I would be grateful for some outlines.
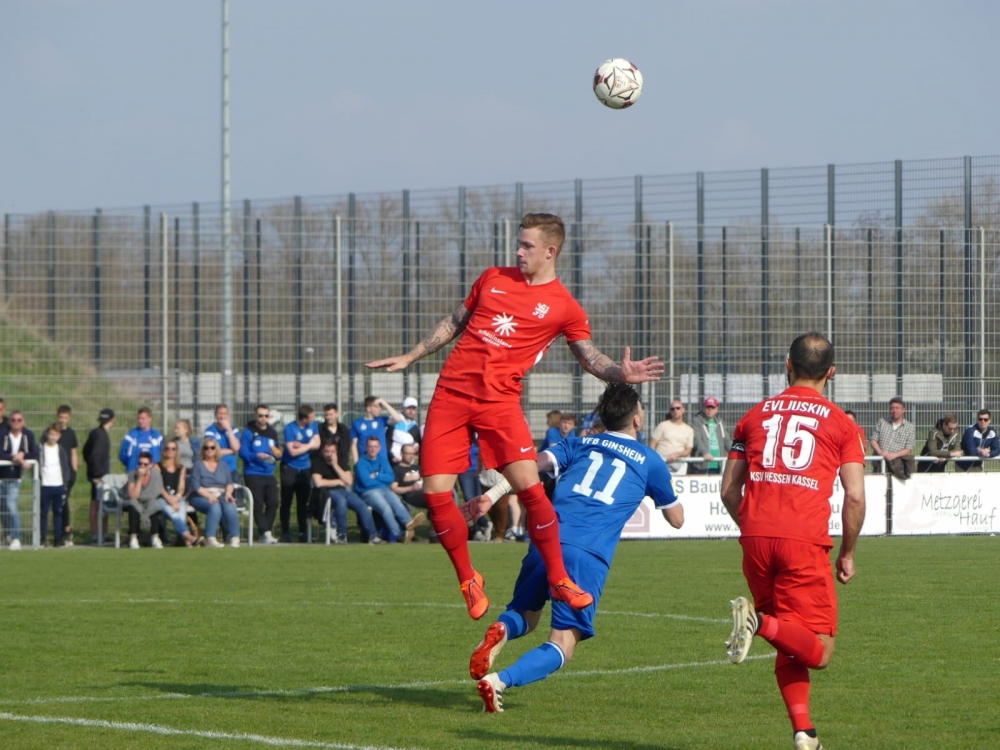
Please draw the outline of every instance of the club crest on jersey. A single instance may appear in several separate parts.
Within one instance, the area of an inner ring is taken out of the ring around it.
[[[494,329],[497,335],[509,337],[514,333],[517,325],[513,316],[505,313],[501,313],[493,317],[493,323]]]
[[[532,314],[540,319],[544,318],[547,313],[549,312],[550,308],[549,306],[542,303],[538,303],[535,309]]]

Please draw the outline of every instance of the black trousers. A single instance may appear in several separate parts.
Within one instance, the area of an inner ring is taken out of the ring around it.
[[[252,494],[254,499],[253,515],[259,532],[272,531],[279,504],[279,495],[277,481],[273,475],[261,476],[244,474],[244,484]]]
[[[290,534],[290,517],[293,494],[296,499],[296,511],[299,533],[305,533],[308,522],[309,500],[311,492],[311,478],[309,469],[297,469],[281,464],[281,490],[280,519],[283,534]]]
[[[125,510],[128,516],[128,533],[131,535],[136,535],[140,532],[141,517],[142,513],[129,505],[125,505]],[[150,534],[160,536],[162,541],[165,525],[165,517],[162,511],[157,511],[150,516]]]

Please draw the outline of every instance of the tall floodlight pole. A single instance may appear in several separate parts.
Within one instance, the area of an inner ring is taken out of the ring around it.
[[[230,119],[229,42],[229,0],[222,0],[222,193],[221,198],[222,292],[222,366],[221,401],[233,407],[233,289],[232,285],[233,273],[233,245],[231,223]]]

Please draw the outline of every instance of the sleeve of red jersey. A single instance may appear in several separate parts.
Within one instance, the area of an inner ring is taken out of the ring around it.
[[[861,436],[856,426],[846,415],[842,415],[842,425],[843,435],[840,461],[841,465],[849,463],[864,463],[865,457],[865,451]]]
[[[496,269],[490,268],[483,272],[474,283],[471,288],[468,295],[464,301],[464,306],[469,310],[474,310],[479,300],[483,288],[485,284],[485,280],[488,275]]]
[[[586,340],[592,338],[592,335],[587,314],[580,304],[573,300],[572,303],[572,311],[562,331],[568,342]]]
[[[745,436],[745,417],[737,423],[734,431],[732,444],[728,456],[729,460],[742,459],[746,459]]]

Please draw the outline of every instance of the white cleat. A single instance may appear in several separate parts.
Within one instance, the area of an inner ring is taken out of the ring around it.
[[[230,540],[230,547],[235,548],[240,548],[240,538],[237,536],[233,536]]]
[[[205,542],[205,547],[214,548],[222,548],[224,545],[218,541],[217,537],[206,537]]]
[[[136,535],[131,535],[129,542],[129,548],[135,550],[140,549],[140,544]]]
[[[153,535],[151,541],[151,546],[156,549],[163,549],[164,546],[159,536],[160,535]]]
[[[19,539],[15,538],[10,541],[9,548],[10,551],[16,551],[21,550],[21,543]]]
[[[506,686],[499,678],[497,673],[490,673],[478,681],[477,686],[478,692],[484,703],[484,712],[489,713],[500,713],[504,711],[502,701],[502,694]]]
[[[817,738],[810,737],[803,731],[799,731],[794,734],[794,750],[825,750]]]
[[[728,659],[735,664],[742,663],[747,657],[755,634],[758,628],[758,618],[753,608],[745,597],[740,596],[730,602],[733,622],[733,627],[730,637],[726,642]]]

